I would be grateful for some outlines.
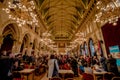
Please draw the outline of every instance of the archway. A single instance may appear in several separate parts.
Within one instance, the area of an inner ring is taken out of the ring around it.
[[[2,32],[3,40],[0,51],[6,50],[7,51],[12,51],[13,45],[14,45],[14,41],[17,41],[19,37],[19,32],[16,27],[18,27],[13,24],[8,24],[3,30]]]
[[[13,46],[13,41],[14,43],[13,36],[10,34],[8,34],[8,35],[4,37],[3,42],[2,46],[1,44],[1,49],[0,50],[1,52],[5,50],[6,51],[11,51]]]
[[[22,46],[21,44],[20,52],[22,53],[25,48],[27,49],[29,44],[30,44],[29,35],[27,34],[23,37]]]
[[[89,44],[90,54],[91,56],[95,56],[96,54],[93,41],[90,37]]]

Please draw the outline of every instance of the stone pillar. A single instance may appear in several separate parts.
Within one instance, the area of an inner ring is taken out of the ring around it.
[[[101,45],[103,52],[103,54],[106,58],[107,56],[106,48],[105,44],[102,33],[101,28],[99,31],[101,38],[101,39],[103,42]]]
[[[13,44],[12,52],[15,53],[19,53],[20,52],[21,44],[22,44],[21,41],[15,40]]]
[[[103,36],[101,28],[100,23],[97,23],[98,32],[100,40],[101,40],[103,41],[103,45],[102,43],[101,45],[103,52],[103,56],[107,57],[106,46],[105,45]]]
[[[32,43],[28,44],[27,53],[29,55],[31,55],[33,43],[31,42]]]

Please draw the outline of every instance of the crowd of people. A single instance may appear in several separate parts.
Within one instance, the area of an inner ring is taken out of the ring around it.
[[[93,74],[94,71],[100,72],[103,71],[110,72],[116,75],[117,76],[119,76],[120,75],[116,64],[116,59],[112,57],[111,53],[109,56],[108,54],[108,58],[106,58],[103,56],[101,56],[98,60],[97,56],[92,56],[94,57],[79,55],[81,56],[75,55],[70,56],[66,55],[51,55],[50,59],[48,61],[48,68],[49,66],[48,71],[48,78],[51,78],[55,76],[54,74],[56,74],[56,72],[54,70],[55,65],[54,67],[54,65],[55,63],[53,62],[57,61],[56,65],[58,65],[57,68],[57,70],[61,69],[64,70],[62,69],[68,70],[72,70],[74,72],[74,76],[77,77],[79,76],[79,74],[83,75],[81,74],[86,73]],[[58,76],[57,74],[56,76]]]
[[[19,73],[15,74],[12,73],[15,71],[19,71],[25,68],[34,68],[37,75],[37,72],[39,75],[39,69],[42,65],[43,69],[43,72],[46,72],[47,70],[47,76],[49,79],[55,76],[59,76],[58,71],[60,70],[58,69],[71,70],[74,72],[74,76],[78,77],[80,73],[81,74],[84,73],[88,73],[92,74],[94,70],[98,71],[102,70],[114,73],[115,75],[119,75],[119,74],[116,63],[116,59],[111,56],[113,55],[108,55],[108,58],[106,58],[102,56],[98,59],[97,56],[89,57],[91,56],[77,55],[68,55],[48,54],[44,54],[40,55],[40,54],[35,55],[33,51],[30,56],[25,51],[25,54],[13,54],[12,52],[2,51],[4,52],[0,53],[0,80],[13,80],[13,78],[18,77],[16,78],[21,77]]]
[[[15,71],[19,71],[27,68],[28,69],[35,69],[36,75],[40,74],[39,69],[41,66],[43,69],[41,73],[46,72],[46,70],[47,60],[46,62],[47,55],[43,55],[39,56],[39,55],[36,56],[33,51],[31,54],[32,55],[28,55],[25,51],[25,53],[23,56],[21,53],[17,54],[15,54],[9,51],[10,52],[4,51],[0,53],[0,80],[13,80],[15,78],[21,78],[21,77],[20,73],[14,73]]]

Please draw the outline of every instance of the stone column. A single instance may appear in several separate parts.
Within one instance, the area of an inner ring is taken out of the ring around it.
[[[33,42],[30,42],[30,44],[28,44],[27,53],[29,55],[31,55],[32,50]]]
[[[101,38],[101,39],[103,42],[101,45],[103,52],[103,54],[106,58],[107,56],[106,48],[105,44],[102,33],[101,28],[99,31]]]
[[[17,40],[15,40],[13,44],[12,52],[15,53],[19,53],[20,52],[21,44],[22,44],[21,41]]]
[[[101,45],[103,52],[103,54],[106,58],[107,56],[106,47],[104,42],[104,40],[102,32],[100,24],[101,25],[100,23],[97,23],[98,32],[100,40],[102,40],[103,41],[103,45],[102,43]]]

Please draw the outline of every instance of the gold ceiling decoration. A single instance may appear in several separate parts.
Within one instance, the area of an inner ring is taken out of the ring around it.
[[[85,12],[88,11],[89,5],[93,3],[91,2],[94,2],[94,0],[39,0],[40,10],[42,17],[47,28],[49,33],[52,35],[51,39],[56,40],[71,40],[79,27],[80,23],[84,17],[85,16]]]

